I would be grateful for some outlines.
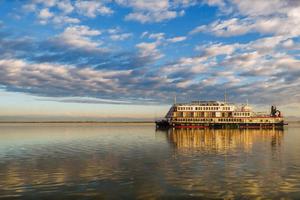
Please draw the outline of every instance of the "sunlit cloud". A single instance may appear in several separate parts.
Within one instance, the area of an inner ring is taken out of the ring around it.
[[[95,104],[161,104],[170,103],[176,94],[178,101],[187,101],[195,99],[222,99],[225,89],[233,101],[242,102],[248,99],[254,104],[259,105],[265,104],[298,105],[300,80],[299,56],[300,16],[298,12],[300,5],[297,1],[230,1],[214,0],[200,1],[145,1],[127,0],[81,1],[77,0],[51,1],[32,0],[25,3],[12,2],[6,6],[10,8],[1,13],[0,30],[0,84],[2,90],[48,98],[48,100],[69,103],[73,102]],[[10,18],[14,13],[20,18]]]

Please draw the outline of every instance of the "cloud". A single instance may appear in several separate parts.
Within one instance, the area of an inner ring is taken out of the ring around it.
[[[63,1],[58,1],[57,3],[57,7],[65,13],[68,14],[68,13],[72,13],[74,9],[74,7],[70,1],[68,0],[61,0]]]
[[[53,23],[57,25],[70,24],[79,24],[80,22],[80,20],[79,19],[66,16],[55,16],[52,21],[53,21]]]
[[[101,95],[105,96],[109,94],[113,91],[121,93],[126,92],[126,89],[122,88],[118,83],[118,79],[115,79],[115,77],[121,78],[130,75],[131,71],[117,71],[95,70],[86,68],[80,69],[71,66],[45,63],[41,64],[32,64],[23,60],[15,59],[0,59],[1,77],[1,84],[6,86],[8,90],[22,91],[34,94],[49,96],[101,96]]]
[[[153,59],[157,53],[157,43],[142,43],[138,45],[139,57],[130,57],[134,59],[144,58],[138,68],[132,68],[133,61],[130,68],[115,68],[111,66],[120,66],[122,59],[116,53],[114,57],[108,54],[102,57],[109,57],[108,61],[112,63],[105,68],[95,68],[90,65],[83,67],[79,66],[80,61],[93,57],[97,58],[94,64],[102,62],[99,53],[87,52],[86,56],[79,59],[71,54],[72,64],[65,64],[28,61],[24,59],[10,58],[0,58],[0,84],[10,91],[15,91],[48,97],[88,97],[99,98],[99,102],[112,99],[134,103],[146,101],[147,98],[152,98],[151,102],[166,102],[174,95],[180,93],[184,101],[195,99],[221,99],[226,88],[233,101],[243,101],[247,98],[254,103],[263,104],[267,102],[278,103],[291,103],[299,100],[300,72],[298,59],[291,55],[277,52],[285,40],[277,40],[268,51],[260,51],[258,44],[263,43],[259,40],[243,44],[230,44],[214,43],[201,46],[201,54],[193,57],[184,57],[169,63],[165,63],[157,67],[151,66],[145,57],[149,57]],[[77,99],[66,99],[63,101],[74,102],[84,102]],[[82,31],[89,35],[97,35],[97,32]],[[215,58],[223,54],[219,61]],[[114,63],[113,58],[119,58]],[[273,41],[270,37],[266,40]],[[88,103],[97,101],[85,101]],[[126,56],[124,61],[128,62]]]
[[[148,35],[148,38],[153,39],[158,41],[161,40],[165,39],[165,33],[152,33]]]
[[[80,48],[90,50],[98,49],[101,44],[101,42],[97,42],[91,39],[90,37],[98,36],[102,33],[98,30],[94,30],[89,28],[89,27],[82,25],[81,26],[77,25],[75,26],[71,26],[66,28],[63,33],[56,37],[56,40],[59,40],[60,42],[72,47],[76,48]]]
[[[163,53],[162,55],[157,48],[158,47],[158,43],[154,42],[150,43],[143,42],[136,45],[136,46],[139,50],[141,57],[146,58],[150,58],[154,60],[155,60],[159,59],[163,57]]]
[[[49,0],[45,1],[39,0],[32,0],[22,6],[22,7],[25,12],[31,12],[38,15],[37,16],[39,23],[44,25],[50,22],[54,23],[56,25],[75,24],[80,22],[79,17],[82,15],[87,17],[94,18],[99,15],[105,16],[113,14],[113,10],[106,6],[106,2],[97,1],[93,0],[72,1],[68,0],[60,0],[62,1],[54,0]],[[78,18],[72,17],[72,15],[75,11],[78,15]]]
[[[55,25],[74,24],[80,23],[80,20],[77,18],[71,17],[67,15],[70,14],[74,11],[74,7],[71,1],[69,0],[64,0],[60,1],[54,0],[46,1],[36,0],[32,0],[22,6],[22,9],[26,12],[31,12],[37,15],[38,22],[43,25],[50,23],[54,23]]]
[[[113,14],[113,10],[110,8],[104,5],[103,5],[101,1],[77,1],[75,4],[75,6],[80,14],[81,14],[88,17],[95,18],[98,14],[101,15],[109,15]]]
[[[260,1],[231,1],[209,0],[200,2],[196,0],[178,1],[145,1],[123,0],[110,1],[66,1],[65,5],[60,5],[61,1],[47,1],[35,0],[23,7],[37,16],[37,20],[47,23],[60,24],[64,26],[54,26],[53,35],[43,38],[22,37],[17,33],[0,33],[0,84],[5,90],[25,93],[54,98],[58,97],[59,101],[71,102],[94,103],[113,102],[117,103],[158,102],[164,103],[171,99],[176,94],[180,94],[179,100],[186,101],[194,99],[221,99],[226,89],[234,101],[243,101],[247,98],[254,103],[291,103],[299,101],[300,76],[299,63],[299,15],[297,11],[299,4],[295,1],[282,1],[276,0],[269,3],[269,9],[265,11],[267,3]],[[77,23],[84,23],[91,18],[111,14],[100,11],[99,7],[115,8],[120,5],[125,8],[127,17],[137,13],[137,18],[127,19],[146,23],[161,22],[180,16],[188,7],[198,4],[219,7],[218,19],[208,24],[203,24],[190,31],[190,35],[174,34],[170,35],[169,24],[163,23],[157,26],[161,31],[153,32],[150,25],[138,25],[147,30],[129,30],[137,32],[128,32],[127,28],[131,28],[132,23],[124,22],[124,27],[109,27],[105,24],[98,26],[106,28],[97,29],[95,24],[85,25],[73,25]],[[213,35],[218,37],[204,37],[205,41],[194,36],[200,33]],[[135,40],[121,42],[136,35],[141,35]],[[223,11],[228,6],[230,12]],[[237,37],[250,33],[247,37]],[[252,2],[253,7],[246,9]],[[181,54],[176,55],[177,48]],[[82,6],[77,2],[83,2]]]
[[[126,21],[127,20],[136,21],[143,23],[161,22],[167,20],[173,19],[184,14],[184,10],[178,10],[178,6],[183,4],[177,3],[171,3],[167,0],[154,0],[150,1],[144,0],[117,0],[116,2],[120,5],[127,7],[131,7],[134,11],[125,16]]]
[[[133,35],[130,33],[123,33],[119,34],[113,34],[109,37],[113,40],[116,41],[120,41],[125,40],[131,37]]]
[[[232,1],[228,6],[234,9],[234,17],[229,17],[229,19],[223,20],[218,20],[208,25],[201,25],[193,29],[189,34],[196,34],[201,32],[208,33],[221,37],[227,37],[243,35],[248,33],[255,32],[266,34],[272,34],[285,36],[290,37],[297,37],[300,33],[300,29],[297,28],[300,22],[300,17],[299,12],[300,4],[298,1],[288,0],[290,1],[278,0],[271,1],[249,0],[245,0],[243,1]]]
[[[95,0],[78,0],[74,1],[66,0],[61,1],[55,0],[46,1],[38,0],[32,0],[23,5],[23,10],[27,12],[31,12],[36,13],[41,11],[45,13],[46,10],[50,11],[50,9],[56,12],[58,15],[66,17],[72,17],[71,14],[75,13],[79,15],[78,18],[81,16],[85,16],[90,18],[94,18],[98,16],[111,16],[114,12],[110,5],[115,6],[113,3],[123,7],[128,7],[132,11],[125,16],[125,20],[136,21],[143,23],[158,23],[164,21],[170,20],[179,17],[184,16],[186,7],[187,8],[201,3],[193,0],[191,1],[184,1],[154,0],[150,1],[146,0],[118,0],[114,1],[108,0],[101,1]],[[220,1],[213,0],[215,1],[210,0],[210,5],[221,5]],[[45,24],[48,22],[44,20],[39,23]],[[50,17],[46,18],[50,20]]]
[[[217,36],[228,37],[240,35],[242,35],[249,32],[253,29],[252,25],[250,21],[246,19],[245,20],[241,20],[238,18],[233,18],[228,20],[216,21],[209,25],[202,25],[195,28],[191,31],[190,30],[190,34],[196,34],[202,32],[212,33],[213,34]]]
[[[222,0],[205,0],[204,2],[210,6],[215,6],[224,7],[226,5],[224,1]]]
[[[0,58],[13,58],[24,59],[34,63],[52,63],[69,65],[73,65],[79,68],[88,67],[99,69],[124,70],[140,68],[143,68],[154,61],[152,57],[143,57],[137,50],[121,49],[115,49],[107,47],[105,43],[98,38],[102,35],[100,30],[92,29],[86,26],[69,26],[61,33],[42,40],[38,40],[34,38],[26,37],[19,37],[15,38],[13,33],[0,33]],[[104,32],[107,30],[101,30]]]
[[[183,41],[187,39],[187,37],[185,36],[178,36],[171,38],[166,38],[166,34],[162,32],[158,33],[155,33],[143,32],[141,36],[141,38],[143,38],[147,37],[148,39],[155,40],[157,44],[162,45],[168,45],[170,43],[175,43]]]
[[[49,9],[45,8],[46,9],[42,9],[39,13],[39,18],[43,20],[46,20],[52,17],[53,17],[53,13],[49,12]]]
[[[123,100],[107,99],[95,98],[91,98],[83,97],[85,98],[79,97],[70,97],[66,98],[53,98],[41,99],[39,100],[46,101],[54,101],[68,103],[78,103],[83,104],[81,103],[96,104],[129,104],[133,104],[133,102],[127,100]]]
[[[123,32],[121,28],[117,27],[118,28],[112,28],[107,30],[107,33],[111,36],[109,36],[111,40],[116,41],[122,41],[127,39],[131,37],[132,37],[133,34],[131,33],[127,33]]]
[[[201,46],[196,46],[196,50],[201,51],[203,52],[204,56],[210,57],[214,57],[220,55],[231,55],[239,46],[239,44],[233,44],[225,45],[221,43],[216,43],[218,44],[212,44]]]
[[[187,37],[183,36],[177,36],[179,37],[175,37],[167,39],[168,42],[174,43],[183,41],[187,39]]]
[[[125,18],[127,20],[138,21],[142,23],[153,22],[160,22],[166,20],[175,18],[177,15],[178,14],[174,11],[164,11],[160,12],[136,12],[128,14]]]
[[[143,104],[152,103],[160,99],[160,101],[164,101],[165,97],[157,92],[160,88],[167,80],[154,76],[136,73],[132,70],[103,70],[88,68],[78,68],[74,66],[49,63],[32,63],[19,59],[0,59],[0,84],[8,91],[21,92],[31,94],[38,96],[51,97],[60,97],[65,99],[56,99],[59,101],[61,100],[65,102],[75,102],[79,103],[84,101],[88,103],[85,98],[97,98],[97,102],[118,103],[139,103],[143,102]],[[67,99],[64,97],[77,97],[81,99]],[[96,99],[92,99],[94,104]],[[148,90],[150,86],[152,89]]]

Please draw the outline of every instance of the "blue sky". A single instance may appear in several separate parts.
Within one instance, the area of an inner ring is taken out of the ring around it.
[[[152,118],[162,116],[167,110],[175,95],[180,102],[200,99],[205,100],[221,100],[226,89],[231,101],[241,103],[247,100],[260,110],[272,104],[276,104],[289,116],[299,116],[300,84],[299,38],[300,32],[300,2],[293,0],[276,0],[272,1],[246,0],[241,1],[235,0],[150,0],[30,0],[26,1],[16,0],[0,0],[0,119],[34,118],[65,119],[69,118],[88,119]]]

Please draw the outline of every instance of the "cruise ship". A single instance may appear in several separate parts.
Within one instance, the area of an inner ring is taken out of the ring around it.
[[[270,113],[266,113],[254,112],[251,107],[247,103],[242,105],[238,105],[224,101],[193,101],[189,103],[174,103],[172,107],[171,107],[163,120],[156,121],[156,128],[167,128],[171,127],[180,128],[281,128],[285,125],[284,120],[282,114],[275,106],[271,106]]]

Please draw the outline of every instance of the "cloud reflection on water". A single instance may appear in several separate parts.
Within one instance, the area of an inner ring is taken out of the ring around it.
[[[0,154],[0,197],[11,197],[15,196],[33,198],[50,198],[61,197],[65,199],[78,197],[119,198],[140,198],[183,197],[232,198],[259,198],[298,197],[300,189],[300,161],[291,147],[290,142],[295,140],[297,129],[290,129],[284,132],[279,130],[216,130],[178,129],[155,132],[154,125],[122,125],[61,125],[57,126],[51,125],[44,126],[26,125],[18,127],[1,125],[1,132],[0,136],[2,147]],[[286,145],[287,141],[290,145]]]

